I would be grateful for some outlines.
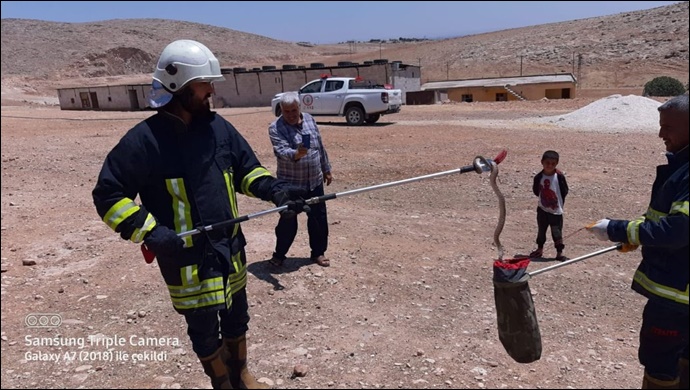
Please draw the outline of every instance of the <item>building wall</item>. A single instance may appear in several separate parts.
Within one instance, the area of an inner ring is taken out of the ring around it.
[[[510,89],[520,94],[527,100],[539,100],[543,98],[554,99],[558,99],[562,98],[562,90],[568,88],[569,98],[574,98],[576,93],[575,83],[546,83],[544,84],[531,84],[509,86]],[[463,101],[462,95],[472,95],[472,101],[489,102],[496,101],[496,93],[502,93],[507,94],[507,101],[515,101],[519,99],[502,87],[470,87],[466,88],[454,88],[448,90],[448,100],[460,102]]]
[[[215,83],[215,93],[213,101],[215,107],[259,107],[270,106],[271,101],[275,94],[290,91],[296,91],[310,81],[321,78],[325,74],[340,77],[361,77],[366,80],[370,80],[376,84],[391,84],[394,88],[403,90],[403,103],[405,103],[405,92],[410,91],[418,91],[421,86],[421,78],[419,66],[396,66],[392,63],[386,64],[360,65],[337,67],[268,70],[224,73],[225,81]],[[393,71],[394,67],[399,69]]]
[[[402,93],[402,100],[404,104],[408,104],[407,99],[407,92],[411,92],[420,91],[421,87],[421,79],[420,68],[415,66],[408,66],[408,67],[396,69],[394,67],[391,73],[389,84],[393,85],[397,89],[401,89]]]
[[[138,85],[125,85],[71,88],[58,89],[57,92],[61,110],[90,110],[113,111],[125,111],[140,110],[144,109],[148,106],[147,97],[151,87],[147,84],[140,84]]]

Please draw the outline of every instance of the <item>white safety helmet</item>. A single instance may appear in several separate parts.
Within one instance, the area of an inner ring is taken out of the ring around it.
[[[176,92],[183,88],[191,81],[199,81],[212,82],[225,80],[221,73],[219,62],[212,52],[205,45],[193,40],[177,40],[165,47],[158,61],[153,77],[152,89],[148,99],[152,108],[162,107],[170,101],[172,97],[171,93]]]

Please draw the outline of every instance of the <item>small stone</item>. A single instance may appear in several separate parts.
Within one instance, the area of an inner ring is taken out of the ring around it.
[[[302,364],[298,364],[294,367],[293,372],[293,377],[302,377],[306,376],[308,370],[308,366]]]

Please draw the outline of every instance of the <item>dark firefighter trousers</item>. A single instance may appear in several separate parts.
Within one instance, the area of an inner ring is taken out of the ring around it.
[[[249,319],[246,288],[243,288],[232,296],[232,304],[230,309],[226,309],[206,312],[195,314],[185,314],[185,318],[188,326],[187,332],[190,338],[194,352],[200,357],[206,357],[211,355],[218,350],[222,342],[220,336],[227,338],[235,338],[239,337],[247,332]]]
[[[683,313],[672,309],[653,300],[649,300],[644,309],[639,341],[640,343],[638,354],[640,363],[644,366],[647,374],[658,380],[674,380],[679,374],[678,363],[681,358],[688,359],[688,351],[689,319],[687,311]]]

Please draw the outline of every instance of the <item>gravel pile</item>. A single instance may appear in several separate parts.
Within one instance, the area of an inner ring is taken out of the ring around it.
[[[659,129],[659,114],[657,108],[661,103],[648,98],[634,95],[623,96],[618,94],[603,98],[568,114],[541,118],[533,120],[538,123],[549,123],[560,127],[607,133],[630,132],[643,132],[656,133]]]

